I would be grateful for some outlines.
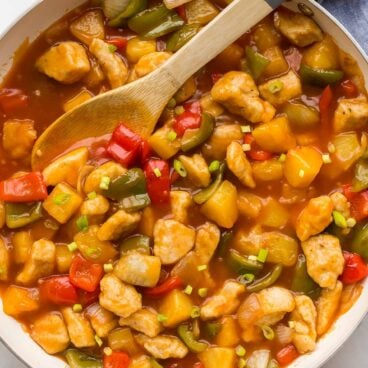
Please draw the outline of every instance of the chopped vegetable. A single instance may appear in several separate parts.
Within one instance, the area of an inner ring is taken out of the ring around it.
[[[182,47],[188,42],[200,31],[201,27],[199,24],[187,24],[173,34],[169,39],[166,44],[166,50],[174,52],[178,50]]]
[[[240,254],[235,250],[234,249],[230,249],[228,253],[227,262],[230,267],[237,273],[239,274],[243,274],[246,272],[258,273],[259,272],[263,269],[263,267],[262,263],[258,261],[258,259],[253,260],[252,258],[244,256]]]
[[[147,190],[150,198],[153,204],[164,204],[169,202],[170,198],[170,189],[171,185],[170,176],[169,166],[167,162],[163,160],[157,160],[151,159],[145,164],[144,171],[147,183]],[[160,174],[158,177],[156,174],[157,170],[159,170]]]
[[[203,342],[199,342],[195,337],[188,324],[184,324],[179,326],[177,330],[179,336],[192,353],[199,353],[204,351],[208,346],[207,344]]]
[[[13,88],[12,89],[4,88],[0,90],[0,107],[2,111],[6,114],[11,114],[18,111],[18,110],[22,110],[28,106],[29,102],[29,97],[21,90]]]
[[[344,75],[343,71],[339,70],[332,70],[314,69],[302,63],[300,68],[299,73],[304,83],[308,83],[323,87],[327,86],[325,85],[335,84],[341,81]]]
[[[267,67],[270,63],[270,62],[271,61],[261,54],[257,52],[252,48],[247,46],[246,50],[246,54],[248,62],[249,67],[254,78],[257,79],[261,76]]]
[[[255,280],[253,283],[247,286],[247,291],[250,292],[257,292],[264,289],[269,287],[275,283],[278,279],[282,273],[283,267],[283,266],[279,264],[274,266],[272,270],[270,272],[260,279]]]
[[[68,276],[53,276],[48,278],[40,280],[40,293],[43,300],[53,303],[57,305],[72,305],[77,304],[78,298],[77,290],[71,282]]]
[[[126,239],[121,243],[120,248],[120,252],[121,256],[134,252],[138,252],[143,254],[150,255],[151,252],[150,247],[150,239],[148,236],[142,235],[135,235]]]
[[[70,368],[103,368],[102,362],[101,360],[94,357],[88,355],[76,349],[70,349],[66,351],[65,356]]]
[[[111,19],[108,23],[109,26],[114,27],[118,27],[123,26],[128,17],[129,18],[130,18],[147,8],[147,0],[130,0],[127,6],[121,12]]]
[[[368,275],[368,268],[366,264],[361,257],[357,254],[351,253],[344,251],[345,266],[343,272],[341,276],[341,281],[345,284],[353,284],[362,280]]]
[[[105,355],[103,361],[103,368],[128,368],[130,364],[131,360],[128,354],[124,352],[114,352],[110,355]]]
[[[27,204],[17,203],[5,203],[6,225],[11,229],[13,229],[25,226],[34,222],[38,220],[43,217],[42,210],[42,202],[38,202],[34,203]]]
[[[180,288],[181,288],[183,284],[182,280],[178,277],[177,276],[173,276],[164,281],[162,284],[153,288],[145,290],[145,295],[146,295],[153,298],[160,298],[164,295],[175,289]]]
[[[297,358],[298,358],[299,354],[293,344],[290,344],[278,351],[276,355],[276,358],[278,362],[282,367],[286,366],[292,362]]]

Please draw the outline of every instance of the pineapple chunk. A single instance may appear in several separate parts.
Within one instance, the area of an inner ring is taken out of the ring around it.
[[[204,366],[204,368],[219,368],[219,362],[221,362],[221,368],[235,368],[237,359],[236,358],[235,350],[231,348],[219,347],[211,347],[203,352],[198,354],[200,360]]]
[[[70,26],[70,32],[78,39],[89,46],[93,38],[105,39],[104,16],[100,10],[93,10],[85,13],[81,16],[72,22]]]
[[[67,245],[63,244],[58,244],[56,247],[56,265],[57,269],[60,274],[67,274],[69,271],[73,258],[73,253],[68,249]]]
[[[259,221],[262,225],[275,228],[281,228],[285,226],[288,222],[289,218],[289,212],[287,208],[286,208],[275,199],[273,198],[268,198],[265,202],[259,216]]]
[[[6,245],[2,239],[0,239],[0,281],[7,281],[9,276],[10,261],[10,257],[9,252]]]
[[[219,10],[208,0],[193,0],[186,4],[185,5],[187,20],[188,24],[199,24],[204,25],[208,23],[219,14]]]
[[[13,254],[14,260],[16,264],[24,264],[26,261],[28,257],[33,243],[33,239],[29,231],[21,231],[15,233],[12,238]]]
[[[130,328],[119,328],[110,332],[108,336],[108,346],[114,351],[125,351],[129,352],[131,356],[135,356],[142,351],[136,342]],[[132,368],[133,361],[129,367]],[[137,368],[147,368],[143,367],[137,366]],[[148,368],[151,368],[150,364]]]
[[[289,70],[289,66],[283,54],[282,49],[278,46],[273,46],[264,51],[263,55],[269,60],[270,60],[270,64],[267,66],[263,73],[264,77],[271,77],[273,76],[282,74]]]
[[[240,343],[240,337],[237,324],[235,320],[232,316],[224,316],[221,320],[221,329],[219,332],[216,336],[215,340],[215,344],[221,347],[233,347]]]
[[[130,63],[137,63],[139,59],[145,55],[152,53],[156,51],[156,41],[154,40],[143,40],[138,37],[134,37],[134,38],[129,39],[126,49],[126,54],[127,58]]]
[[[179,150],[181,146],[180,144],[180,140],[176,139],[173,140],[169,139],[170,135],[173,131],[171,127],[167,125],[165,125],[158,129],[149,137],[148,142],[150,146],[162,159],[166,160],[170,158],[176,154]]]
[[[72,110],[83,103],[91,99],[94,95],[89,91],[85,89],[84,89],[76,95],[70,99],[65,103],[64,102],[63,108],[65,112]]]
[[[37,288],[25,288],[14,285],[10,285],[5,291],[2,297],[3,306],[5,314],[15,317],[28,313],[34,312],[40,309],[40,303],[39,292]]]

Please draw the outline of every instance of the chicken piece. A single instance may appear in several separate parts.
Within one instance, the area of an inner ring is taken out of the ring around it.
[[[188,223],[188,212],[190,208],[193,204],[192,197],[190,193],[183,191],[176,190],[170,192],[171,211],[173,215],[174,220],[175,220],[184,224]]]
[[[129,368],[152,368],[152,363],[151,365],[152,360],[151,358],[145,355],[141,355],[143,356],[136,357],[131,359],[129,366]]]
[[[105,39],[104,16],[100,10],[93,10],[85,13],[81,16],[72,22],[69,28],[71,33],[78,39],[82,42],[88,45],[91,43],[94,38]]]
[[[293,44],[300,47],[304,47],[310,45],[323,39],[323,33],[321,29],[318,25],[312,18],[299,13],[279,11],[274,14],[274,24],[277,30],[279,31]]]
[[[221,289],[218,290],[214,295],[210,297],[205,300],[201,307],[201,320],[208,320],[221,317],[222,315],[231,314],[237,309],[240,304],[240,297],[245,291],[245,286],[237,282],[229,280],[225,282]]]
[[[25,264],[21,272],[17,275],[16,279],[17,283],[27,285],[31,284],[35,282],[40,278],[51,275],[55,267],[56,250],[56,246],[51,240],[41,239],[33,243],[31,250],[30,255]]]
[[[253,123],[266,122],[272,119],[275,114],[275,109],[268,103],[260,98],[258,90],[252,77],[247,73],[239,71],[231,71],[226,74],[216,82],[211,91],[211,95],[214,100],[222,104],[231,112],[241,116]]]
[[[256,195],[252,193],[248,192],[244,190],[239,190],[238,193],[237,199],[237,203],[238,209],[240,214],[249,218],[253,219],[258,217],[261,211],[262,207],[262,203],[260,198]]]
[[[352,99],[339,99],[337,109],[335,110],[333,124],[334,129],[335,133],[357,130],[366,127],[368,120],[368,103],[366,97],[360,97]]]
[[[156,359],[164,359],[175,358],[180,359],[185,357],[189,352],[186,346],[182,343],[180,339],[174,336],[168,335],[161,335],[152,338],[147,336],[143,334],[139,334],[135,336],[137,342],[149,353]]]
[[[161,269],[161,262],[159,257],[142,254],[137,252],[122,256],[117,264],[114,269],[114,274],[120,278],[123,282],[134,285],[138,286],[147,287],[152,287],[156,286],[160,277]]]
[[[254,180],[252,171],[252,167],[245,154],[240,143],[234,141],[227,147],[226,160],[227,164],[229,168],[233,173],[240,181],[244,186],[251,188],[255,188],[256,184]]]
[[[102,241],[111,240],[116,240],[120,238],[123,234],[127,234],[134,230],[138,225],[141,218],[141,213],[128,213],[123,210],[119,210],[107,219],[101,226],[97,233],[97,237]]]
[[[0,281],[7,281],[9,277],[10,260],[10,256],[9,251],[4,241],[0,237]]]
[[[293,324],[293,333],[292,340],[299,353],[302,354],[315,350],[316,341],[317,335],[316,328],[316,324],[317,314],[315,306],[313,302],[308,296],[302,295],[296,295],[295,298],[295,310],[291,313],[290,320]]]
[[[333,203],[330,197],[326,195],[310,199],[306,207],[302,210],[297,219],[295,227],[298,238],[302,241],[308,240],[311,236],[321,233],[332,221],[332,213],[334,208]]]
[[[3,129],[3,134],[2,141],[3,147],[7,154],[13,159],[19,159],[27,157],[30,153],[32,149],[34,143],[37,137],[37,132],[34,128],[34,121],[29,119],[23,120],[12,119],[4,122]]]
[[[339,192],[335,192],[330,195],[331,199],[335,210],[339,212],[347,219],[350,217],[350,203],[345,196],[345,195]]]
[[[161,219],[156,222],[154,229],[154,246],[153,251],[155,255],[159,257],[163,265],[174,264],[182,258],[193,248],[195,240],[195,231],[192,229],[174,220],[165,220]]]
[[[89,47],[89,51],[95,56],[101,66],[103,71],[107,78],[110,84],[111,88],[116,88],[122,86],[127,81],[128,75],[128,69],[123,60],[112,50],[110,45],[104,41],[94,37]]]
[[[219,243],[221,234],[219,228],[215,225],[209,222],[204,223],[197,231],[195,243],[195,252],[198,257],[200,264],[209,264],[216,250]]]
[[[84,314],[85,313],[75,313],[71,307],[62,307],[61,311],[65,321],[70,339],[74,346],[78,348],[92,347],[96,345],[95,334],[92,328],[90,323]]]
[[[120,318],[119,323],[120,326],[127,326],[150,337],[155,337],[161,332],[162,328],[160,323],[157,318],[158,314],[153,308],[146,307],[139,310],[130,316],[125,318]]]
[[[83,46],[76,42],[70,41],[64,41],[52,47],[43,54],[36,62],[36,68],[41,72],[47,75],[47,76],[65,84],[72,84],[82,79],[90,70],[90,63],[86,51]]]
[[[118,277],[113,274],[106,274],[103,278],[100,283],[101,292],[99,297],[100,305],[104,308],[108,310],[121,317],[127,317],[131,315],[142,308],[142,296],[136,290],[133,286],[124,284]]]
[[[93,216],[103,215],[107,213],[110,207],[109,201],[103,196],[97,194],[95,198],[85,200],[82,204],[80,208],[80,212],[82,215]]]
[[[100,338],[105,338],[108,336],[109,332],[113,330],[118,325],[118,321],[115,315],[111,312],[101,307],[97,302],[87,307],[86,315],[89,320],[91,324],[93,329]]]
[[[32,325],[30,334],[33,340],[37,342],[48,354],[55,354],[63,352],[69,345],[70,341],[67,329],[61,314],[50,312],[44,315],[43,315],[35,320]]]
[[[207,164],[201,154],[195,154],[191,157],[183,155],[179,155],[179,159],[187,172],[188,177],[195,186],[200,187],[206,187],[210,184],[211,176]]]
[[[339,306],[343,288],[343,284],[339,281],[337,281],[335,287],[331,289],[323,289],[319,298],[317,302],[317,332],[318,336],[325,334],[329,329],[334,320]]]
[[[121,165],[113,161],[110,161],[105,163],[98,167],[90,173],[87,177],[85,181],[84,188],[84,192],[88,194],[92,192],[101,193],[100,185],[101,179],[105,176],[109,177],[111,181],[122,175],[126,173],[127,169]]]
[[[263,84],[258,87],[261,96],[271,104],[274,106],[278,107],[282,105],[290,100],[299,96],[302,94],[302,87],[300,79],[295,72],[291,70],[285,75],[269,80]],[[283,86],[281,88],[278,92],[273,92],[272,86],[276,83]]]
[[[133,71],[138,79],[139,78],[143,77],[146,75],[152,72],[158,68],[163,64],[170,58],[172,54],[168,52],[153,52],[146,55],[142,56],[134,67]]]
[[[216,117],[220,116],[224,113],[224,109],[219,103],[215,102],[210,94],[209,94],[202,96],[200,100],[200,104],[202,111],[211,115],[216,118]]]
[[[313,237],[308,240],[301,243],[302,248],[306,258],[307,266],[307,272],[312,279],[323,288],[335,289],[337,278],[342,274],[344,266],[344,259],[339,239],[330,235],[319,235]]]

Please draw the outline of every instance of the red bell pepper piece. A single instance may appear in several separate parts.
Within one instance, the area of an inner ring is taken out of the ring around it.
[[[48,195],[47,188],[42,175],[40,172],[31,172],[31,173],[15,178],[11,178],[0,182],[0,200],[7,202],[29,202],[40,201],[46,199]]]
[[[3,88],[5,89],[0,90],[0,108],[5,114],[9,114],[14,112],[20,109],[27,107],[29,103],[29,98],[22,90],[16,89],[9,89]]]
[[[333,97],[333,93],[331,87],[328,85],[324,90],[321,95],[319,103],[320,115],[321,124],[325,126],[328,126],[330,121],[330,109],[332,102]]]
[[[183,286],[183,282],[180,278],[176,276],[172,276],[159,285],[155,287],[151,288],[145,290],[144,294],[149,297],[158,298],[163,296],[175,289],[180,288]]]
[[[183,136],[187,129],[196,129],[200,127],[201,123],[201,109],[199,101],[194,101],[188,102],[183,105],[185,111],[181,115],[176,116],[173,128],[179,137]]]
[[[343,272],[341,276],[341,281],[345,284],[353,284],[362,280],[368,275],[368,268],[361,256],[357,254],[344,251],[343,254],[345,260],[345,264]]]
[[[80,304],[84,307],[86,307],[98,301],[100,292],[100,288],[98,286],[95,291],[91,292],[88,292],[84,290],[79,289],[78,292]]]
[[[151,149],[148,142],[145,140],[144,139],[141,143],[140,149],[141,151],[141,162],[144,163],[148,160],[151,154]]]
[[[187,18],[185,5],[181,5],[179,6],[174,9],[181,18],[185,21],[187,21]]]
[[[368,217],[368,190],[361,192],[353,192],[351,186],[352,185],[344,185],[343,188],[343,192],[346,197],[349,201],[351,205],[350,209],[352,217],[358,221],[362,220]]]
[[[197,114],[201,114],[201,106],[199,100],[194,100],[196,101],[185,102],[183,105],[184,109],[187,111]]]
[[[144,167],[144,171],[147,183],[147,191],[151,200],[153,204],[159,204],[168,203],[170,199],[170,191],[171,185],[169,164],[164,160],[152,159],[146,162]]]
[[[103,368],[127,368],[130,364],[131,359],[130,359],[129,355],[123,352],[114,352],[110,355],[105,355],[103,361]]]
[[[137,150],[135,151],[131,151],[127,150],[114,141],[112,141],[114,140],[110,141],[107,147],[107,151],[110,156],[116,161],[123,165],[123,166],[130,167],[133,165],[136,160],[137,156]]]
[[[359,92],[357,87],[351,80],[347,79],[340,84],[339,88],[342,94],[347,98],[353,98],[358,96]]]
[[[293,344],[290,344],[285,347],[277,352],[276,357],[276,359],[281,366],[285,366],[289,364],[295,360],[297,357],[298,359],[299,354]]]
[[[79,288],[88,292],[93,292],[97,289],[102,278],[104,273],[103,267],[99,264],[97,264],[90,262],[85,259],[80,255],[79,255],[74,258],[70,268],[69,275],[71,283],[75,286]]]
[[[247,151],[247,156],[253,160],[260,161],[264,161],[272,158],[273,154],[270,152],[262,150],[257,143],[256,143],[254,138],[251,133],[247,133],[244,137],[244,143],[250,145],[250,151]]]
[[[107,43],[113,45],[117,47],[117,49],[122,50],[125,48],[128,42],[128,41],[126,38],[122,37],[113,37],[106,40]]]
[[[65,275],[60,276],[53,276],[40,280],[40,286],[39,286],[41,297],[45,300],[53,303],[57,305],[72,305],[78,303],[78,295],[77,290],[74,285],[70,281],[69,276]]]

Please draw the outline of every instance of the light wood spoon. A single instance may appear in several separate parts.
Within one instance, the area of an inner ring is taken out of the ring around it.
[[[282,0],[234,0],[226,9],[198,33],[194,38],[171,57],[163,66],[141,79],[97,96],[58,118],[54,123],[49,126],[37,140],[32,151],[32,170],[42,170],[46,165],[76,142],[89,137],[98,137],[112,132],[116,125],[122,121],[132,129],[144,137],[150,136],[163,110],[170,99],[186,80],[238,38],[281,4]]]

